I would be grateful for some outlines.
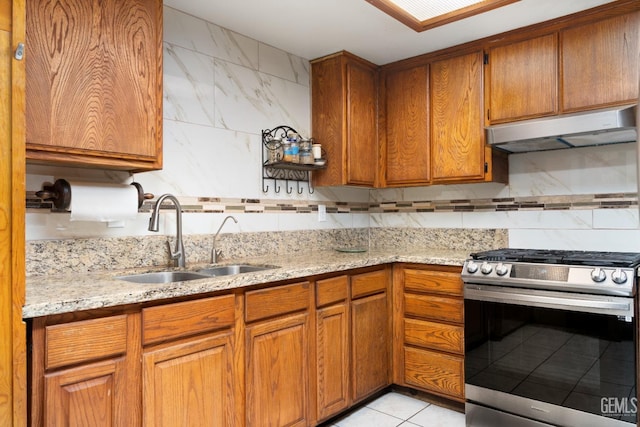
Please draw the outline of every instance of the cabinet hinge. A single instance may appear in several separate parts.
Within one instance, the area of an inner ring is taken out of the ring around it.
[[[485,174],[488,173],[488,164],[486,161],[484,164],[484,172]]]
[[[487,120],[490,120],[490,109],[487,109]]]
[[[484,63],[486,66],[489,62],[489,55],[490,54],[486,53],[484,55]]]

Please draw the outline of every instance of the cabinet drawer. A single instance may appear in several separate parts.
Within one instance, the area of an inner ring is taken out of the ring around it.
[[[405,380],[406,384],[418,387],[427,390],[463,399],[464,371],[463,357],[447,355],[432,351],[405,347],[404,351],[405,359]]]
[[[463,283],[459,273],[444,272],[413,269],[404,269],[404,282],[405,290],[421,292],[426,292],[443,294],[459,296],[463,296]]]
[[[452,298],[429,295],[405,294],[405,314],[430,319],[447,321],[461,323],[463,322],[463,300],[459,298]]]
[[[232,326],[234,322],[234,295],[227,295],[214,297],[142,309],[143,339],[144,346],[155,343]]]
[[[52,369],[81,362],[85,362],[102,358],[114,356],[126,353],[127,327],[127,314],[105,318],[95,319],[55,325],[45,326],[45,369]]]
[[[463,354],[464,350],[463,332],[464,328],[460,326],[439,323],[414,319],[404,319],[404,343],[439,350]]]
[[[325,306],[334,303],[344,301],[347,299],[348,293],[348,287],[349,279],[347,275],[341,276],[316,281],[316,301],[317,307]]]
[[[386,269],[380,270],[366,273],[356,274],[351,277],[352,293],[352,299],[354,299],[386,291],[389,281],[389,275]]]
[[[295,284],[279,286],[253,291],[246,292],[245,317],[246,321],[249,322],[265,318],[284,314],[296,311],[308,309],[310,304],[309,295],[309,282],[305,282]]]

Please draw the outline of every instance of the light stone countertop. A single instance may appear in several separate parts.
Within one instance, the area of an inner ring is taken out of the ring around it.
[[[244,259],[227,260],[219,265],[234,264],[273,265],[279,267],[258,272],[208,278],[164,284],[141,284],[124,281],[115,277],[122,275],[167,270],[167,268],[138,268],[134,270],[124,270],[77,274],[72,273],[65,275],[28,277],[26,284],[26,303],[23,309],[23,317],[28,318],[130,304],[142,303],[151,301],[233,289],[279,281],[300,278],[370,266],[399,262],[459,266],[468,258],[469,252],[457,250],[427,249],[414,249],[400,250],[395,248],[391,250],[374,250],[358,253],[345,253],[334,251],[309,252],[304,256],[286,257],[267,257]],[[211,265],[188,265],[187,270],[194,270]]]

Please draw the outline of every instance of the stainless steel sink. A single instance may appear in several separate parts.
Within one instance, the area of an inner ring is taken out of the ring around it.
[[[137,274],[122,276],[118,276],[117,279],[123,280],[136,283],[145,283],[149,284],[156,283],[168,283],[186,281],[201,279],[209,277],[211,276],[194,272],[184,271],[164,271],[160,272],[154,272]]]
[[[165,271],[144,273],[120,276],[115,278],[135,283],[150,284],[168,283],[195,280],[219,276],[225,276],[260,271],[277,268],[276,266],[266,266],[243,264],[236,264],[232,265],[228,265],[212,267],[201,269],[195,272],[191,271]]]
[[[197,273],[205,274],[209,276],[221,276],[232,275],[251,272],[257,272],[277,268],[279,267],[273,266],[263,266],[243,264],[237,264],[233,265],[227,265],[202,269],[198,270]]]

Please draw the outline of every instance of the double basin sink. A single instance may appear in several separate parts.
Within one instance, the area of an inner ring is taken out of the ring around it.
[[[144,273],[121,276],[116,277],[121,280],[135,283],[152,284],[169,283],[187,281],[214,277],[234,275],[243,273],[256,272],[277,268],[276,266],[264,266],[245,264],[234,264],[200,269],[195,271],[164,271]]]

